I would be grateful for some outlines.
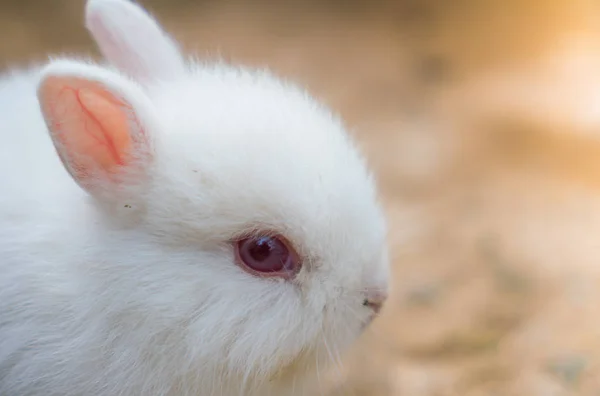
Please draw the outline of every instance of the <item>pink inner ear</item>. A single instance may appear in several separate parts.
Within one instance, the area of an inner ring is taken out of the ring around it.
[[[71,77],[49,77],[40,88],[40,102],[58,151],[62,161],[66,163],[77,179],[88,177],[93,170],[115,174],[121,166],[127,165],[132,147],[132,128],[140,125],[134,118],[134,113],[130,105],[105,89],[97,83]]]

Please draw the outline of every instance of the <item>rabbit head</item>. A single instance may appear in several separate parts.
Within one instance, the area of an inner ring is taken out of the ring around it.
[[[105,317],[95,326],[100,337],[112,340],[112,367],[106,380],[124,388],[155,383],[176,394],[200,392],[259,394],[275,390],[282,394],[313,377],[315,370],[331,363],[359,336],[383,302],[388,291],[388,259],[386,247],[386,226],[372,175],[339,119],[301,89],[264,72],[220,64],[205,65],[185,60],[176,45],[151,16],[135,4],[122,0],[89,0],[87,5],[86,24],[110,66],[106,68],[82,61],[56,59],[44,68],[37,92],[41,108],[58,155],[71,177],[90,196],[91,217],[81,235],[93,276],[88,285],[89,304]]]

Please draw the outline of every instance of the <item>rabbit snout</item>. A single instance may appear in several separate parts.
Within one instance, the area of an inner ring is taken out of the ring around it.
[[[384,304],[388,297],[388,293],[383,291],[377,290],[367,290],[365,293],[365,297],[363,303],[363,305],[368,307],[372,309],[376,315],[379,314]]]

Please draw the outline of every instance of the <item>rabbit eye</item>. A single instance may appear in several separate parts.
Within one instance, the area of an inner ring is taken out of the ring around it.
[[[247,238],[238,241],[236,247],[236,255],[240,265],[254,275],[263,276],[273,276],[290,277],[294,275],[299,268],[299,263],[298,256],[289,245],[280,238],[272,236],[256,236]]]

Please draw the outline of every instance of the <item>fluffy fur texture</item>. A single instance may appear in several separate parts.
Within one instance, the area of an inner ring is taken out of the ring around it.
[[[111,67],[74,60],[54,60],[42,68],[12,73],[0,80],[0,107],[2,115],[0,163],[0,395],[38,396],[193,395],[308,395],[312,378],[356,339],[374,312],[362,302],[388,287],[388,261],[385,243],[385,224],[371,175],[339,120],[300,89],[267,74],[220,64],[209,66],[184,60],[173,41],[140,7],[123,0],[89,0],[87,8],[87,25]],[[53,111],[70,102],[43,85],[55,81],[68,84],[91,84],[125,103],[130,137],[143,136],[140,145],[149,155],[133,155],[113,174],[100,167],[91,172],[76,172],[72,159],[90,160],[103,148],[61,144],[61,135],[84,133],[74,127],[75,110]],[[286,236],[302,257],[303,268],[293,280],[255,278],[236,265],[231,240],[248,231],[276,231]]]

